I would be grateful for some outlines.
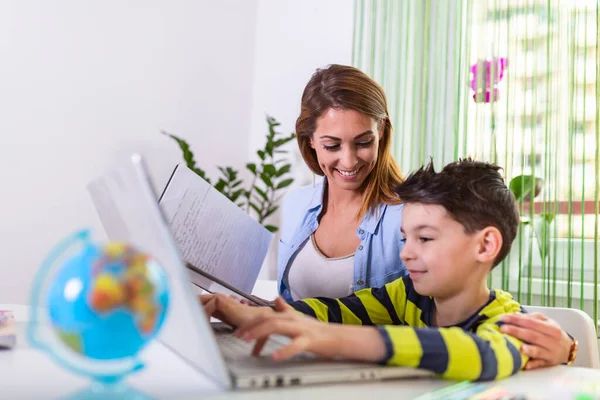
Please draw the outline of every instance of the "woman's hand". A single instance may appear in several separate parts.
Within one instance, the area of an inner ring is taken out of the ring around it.
[[[521,349],[524,354],[531,357],[524,369],[528,370],[557,365],[568,361],[569,354],[572,340],[561,328],[556,321],[548,318],[540,313],[525,314],[517,313],[505,315],[502,319],[503,324],[500,328],[501,332],[512,336],[524,342]]]
[[[378,331],[374,327],[351,326],[325,323],[301,314],[285,303],[281,296],[275,300],[275,312],[265,314],[241,325],[235,335],[248,342],[256,340],[252,354],[258,356],[270,334],[278,334],[290,337],[291,341],[288,345],[275,351],[272,355],[273,360],[281,360],[289,358],[303,352],[309,352],[325,358],[331,358],[339,356],[349,359],[374,362],[379,361],[385,356],[385,345]]]
[[[208,318],[213,317],[218,319],[229,325],[237,327],[254,319],[266,314],[273,313],[272,309],[268,307],[251,307],[242,303],[233,297],[222,294],[208,294],[199,296],[200,301]]]

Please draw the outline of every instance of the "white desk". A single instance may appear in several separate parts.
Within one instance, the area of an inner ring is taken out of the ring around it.
[[[294,388],[222,393],[209,398],[216,400],[222,399],[243,400],[298,400],[302,399],[321,400],[335,400],[340,399],[347,400],[384,399],[397,400],[413,399],[419,396],[455,383],[447,381],[432,379],[421,379],[419,380],[392,381],[361,384],[342,384]],[[596,381],[596,387],[600,388],[600,370],[574,367],[559,366],[541,370],[521,372],[515,376],[498,382],[490,382],[485,385],[489,387],[496,386],[507,388],[511,393],[525,395],[530,400],[566,400],[575,398],[568,389],[569,385],[564,381],[575,382],[582,382],[579,387]],[[192,400],[202,398],[192,396],[186,399]]]
[[[130,377],[127,382],[136,389],[157,399],[197,399],[209,397],[217,399],[225,398],[230,399],[292,400],[304,398],[329,400],[333,398],[354,399],[376,398],[403,399],[411,399],[422,394],[453,384],[454,382],[432,379],[393,381],[364,384],[342,384],[268,390],[221,392],[207,379],[158,342],[153,342],[143,354],[143,360],[148,361],[148,368]],[[9,308],[14,310],[20,334],[17,349],[6,351],[0,351],[0,392],[2,398],[23,399],[47,399],[64,397],[88,386],[89,382],[58,367],[48,356],[36,349],[29,347],[23,334],[26,322],[29,318],[27,305],[6,305],[0,304],[0,309]],[[560,366],[548,369],[521,373],[514,377],[490,385],[504,386],[515,392],[527,395],[537,400],[571,398],[564,395],[556,385],[564,381],[575,381],[600,382],[600,370],[577,368]],[[273,282],[259,282],[253,294],[269,299],[273,298],[276,293]]]
[[[17,347],[11,350],[0,350],[0,398],[10,395],[15,399],[47,399],[65,397],[88,387],[91,381],[62,369],[44,353],[28,344],[25,335],[26,324],[29,320],[29,306],[20,304],[0,304],[0,309],[14,310],[17,327]],[[197,371],[159,342],[154,340],[143,353],[142,360],[148,363],[146,368],[128,378],[127,383],[135,389],[151,397],[158,399],[172,399],[191,397],[205,397],[221,391],[201,373]],[[271,299],[277,296],[276,281],[258,281],[253,294]]]
[[[17,328],[17,346],[12,350],[0,350],[0,397],[15,399],[51,399],[65,397],[88,387],[89,380],[73,374],[57,366],[46,354],[35,348],[30,347],[26,340],[25,333],[26,323],[29,318],[28,307],[24,305],[0,304],[0,309],[12,309],[15,313]],[[208,395],[218,393],[217,388],[201,374],[161,344],[156,341],[149,345],[141,359],[148,362],[148,367],[130,377],[126,382],[132,387],[148,396],[158,399],[175,399],[189,396]]]

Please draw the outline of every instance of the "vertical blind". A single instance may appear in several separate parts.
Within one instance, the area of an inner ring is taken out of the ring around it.
[[[507,184],[512,182],[514,191],[524,194],[519,200],[522,223],[510,255],[490,276],[490,285],[508,290],[523,304],[581,308],[598,322],[599,222],[600,127],[599,102],[600,93],[599,0],[468,0],[459,2],[440,0],[406,1],[384,0],[355,0],[353,64],[377,80],[386,91],[395,132],[394,141],[395,157],[405,173],[415,169],[432,157],[438,168],[450,161],[467,156],[497,163],[503,167]]]

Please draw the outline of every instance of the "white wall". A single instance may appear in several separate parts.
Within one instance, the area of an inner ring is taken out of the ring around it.
[[[215,165],[230,165],[241,170],[264,140],[266,129],[264,114],[268,112],[283,122],[283,132],[292,132],[303,88],[315,68],[331,63],[350,63],[353,3],[346,0],[180,0],[76,1],[10,0],[0,2],[0,212],[0,303],[27,303],[31,279],[47,252],[61,239],[76,229],[91,227],[99,240],[104,240],[103,230],[85,188],[87,182],[135,150],[145,154],[156,183],[160,188],[181,156],[174,142],[158,133],[163,129],[188,139],[202,168],[216,176]],[[266,275],[275,268],[273,252],[265,264]]]
[[[281,131],[287,134],[295,131],[295,122],[300,110],[300,102],[303,89],[316,69],[334,63],[351,65],[354,8],[352,0],[259,0],[256,37],[253,102],[251,119],[252,123],[249,153],[249,157],[255,157],[255,151],[264,144],[264,138],[267,132],[266,114],[273,116],[281,122]]]
[[[302,91],[316,69],[332,63],[351,65],[354,9],[353,1],[346,0],[259,0],[257,25],[251,133],[249,145],[249,157],[256,159],[255,151],[264,145],[267,126],[265,119],[267,113],[281,122],[280,130],[287,135],[295,130],[295,121],[299,114]],[[304,164],[298,151],[296,141],[289,146],[295,180],[292,188],[312,183],[313,175]],[[276,245],[279,240],[274,240],[262,270],[261,277],[275,279],[276,275]],[[275,213],[272,219],[274,224],[280,225],[279,213]]]
[[[247,156],[255,44],[257,1],[244,0],[216,1],[111,0],[107,1],[9,1],[0,1],[0,168],[0,303],[27,302],[30,280],[45,255],[61,238],[82,227],[91,227],[101,240],[105,237],[85,188],[87,182],[99,174],[115,160],[137,150],[145,154],[158,186],[164,185],[172,168],[181,158],[174,142],[158,133],[162,129],[187,137],[203,167],[214,173],[212,166],[224,160],[239,168]]]

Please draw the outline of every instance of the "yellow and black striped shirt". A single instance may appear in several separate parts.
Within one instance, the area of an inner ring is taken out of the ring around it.
[[[390,365],[410,366],[430,370],[445,378],[459,380],[490,380],[503,378],[514,374],[523,368],[528,358],[520,352],[522,342],[515,338],[501,333],[499,329],[501,315],[524,311],[509,293],[499,290],[491,290],[489,301],[468,319],[457,325],[451,327],[433,328],[434,301],[431,297],[421,296],[415,290],[409,277],[404,277],[387,284],[382,288],[364,289],[346,297],[337,299],[319,298],[304,299],[290,304],[297,310],[325,322],[331,322],[358,325],[377,325],[386,345],[387,354],[382,363]]]

